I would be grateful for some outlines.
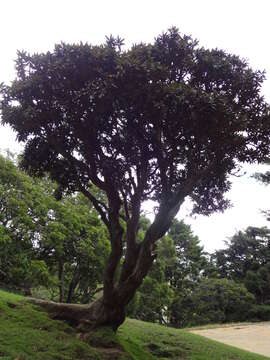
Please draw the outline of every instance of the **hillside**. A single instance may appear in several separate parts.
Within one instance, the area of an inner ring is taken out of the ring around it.
[[[224,345],[181,330],[168,328],[154,324],[128,319],[115,335],[107,329],[102,329],[98,332],[89,334],[79,334],[66,323],[49,319],[44,311],[28,303],[24,297],[0,290],[0,360],[26,360],[30,359],[41,360],[73,360],[77,359],[84,360],[101,360],[105,359],[116,360],[140,360],[167,359],[218,360],[222,359],[231,360],[258,360],[267,358]]]

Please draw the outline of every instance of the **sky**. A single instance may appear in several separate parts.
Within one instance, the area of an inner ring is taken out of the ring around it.
[[[105,37],[111,34],[125,39],[126,46],[141,42],[151,42],[158,35],[172,26],[178,27],[181,32],[199,40],[200,44],[207,48],[220,48],[248,60],[250,65],[255,69],[265,70],[267,78],[261,90],[265,97],[270,103],[270,63],[269,58],[270,50],[269,27],[270,0],[219,0],[138,0],[134,1],[120,0],[78,0],[74,1],[64,0],[10,0],[1,2],[0,7],[1,60],[0,73],[0,82],[8,83],[15,78],[14,63],[17,50],[24,50],[31,53],[52,50],[55,44],[62,41],[67,43],[86,42],[98,44],[104,41]],[[195,218],[189,217],[189,202],[184,204],[178,215],[191,225],[194,232],[199,237],[207,252],[224,247],[223,241],[238,231],[250,226],[265,226],[269,225],[260,211],[270,208],[270,187],[258,184],[251,176],[254,172],[268,170],[266,165],[244,166],[242,172],[243,176],[232,178],[233,185],[228,197],[234,206],[222,214],[215,214],[208,217],[199,216]],[[23,147],[16,142],[16,136],[9,128],[0,126],[0,149],[7,149],[19,153]]]

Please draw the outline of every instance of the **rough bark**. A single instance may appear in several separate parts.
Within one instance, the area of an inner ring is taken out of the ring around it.
[[[125,314],[124,307],[117,304],[109,304],[106,302],[104,302],[104,298],[99,299],[89,305],[69,304],[65,303],[59,303],[32,298],[29,298],[29,301],[36,305],[40,306],[46,309],[49,314],[51,318],[59,320],[64,320],[68,322],[72,325],[77,327],[81,331],[87,331],[96,328],[100,326],[107,326],[111,327],[115,332],[124,321],[125,319]]]

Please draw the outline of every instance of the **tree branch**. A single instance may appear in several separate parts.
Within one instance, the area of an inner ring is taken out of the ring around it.
[[[110,230],[110,224],[106,214],[102,208],[103,205],[108,212],[108,209],[106,205],[102,202],[98,200],[87,190],[79,183],[78,184],[78,190],[84,194],[92,203],[93,205],[100,215],[102,220],[109,230]]]
[[[117,192],[112,190],[108,193],[109,209],[109,214],[110,232],[111,252],[109,256],[108,262],[104,274],[104,300],[109,304],[115,302],[114,295],[114,287],[115,273],[120,261],[122,255],[123,247],[122,241],[123,233],[123,229],[119,221],[119,213],[121,206],[121,201]]]
[[[134,188],[134,194],[131,199],[131,216],[127,222],[127,249],[123,266],[121,272],[119,283],[124,282],[130,275],[134,269],[136,264],[139,252],[140,246],[136,241],[137,232],[139,220],[140,218],[141,200],[143,193],[147,180],[147,162],[145,161],[141,164],[141,168],[137,168],[137,187]]]

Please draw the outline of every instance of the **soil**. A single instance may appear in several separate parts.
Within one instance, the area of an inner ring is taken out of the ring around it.
[[[191,332],[211,339],[246,350],[252,352],[266,356],[270,357],[270,322],[264,322],[257,324],[238,324],[233,326],[229,326],[210,329],[191,330]]]

